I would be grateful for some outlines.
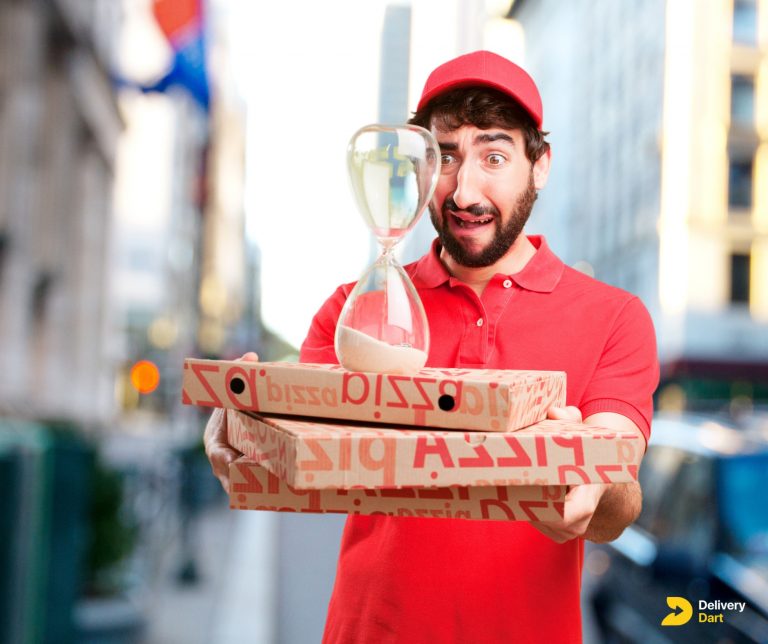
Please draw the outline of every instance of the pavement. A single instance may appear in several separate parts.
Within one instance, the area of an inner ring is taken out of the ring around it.
[[[186,532],[194,536],[184,549],[182,540],[177,540],[163,558],[154,576],[155,581],[147,591],[149,601],[145,602],[148,627],[143,644],[307,644],[321,641],[327,607],[333,585],[338,549],[344,517],[339,515],[280,513],[229,510],[228,506],[218,504],[201,512]],[[193,555],[195,575],[191,575],[185,552]]]
[[[140,538],[129,577],[137,581],[127,601],[138,615],[143,616],[146,626],[142,637],[118,640],[135,644],[307,644],[321,640],[327,606],[330,597],[344,516],[332,515],[231,511],[206,462],[193,464],[193,518],[186,520],[184,504],[179,502],[183,477],[178,456],[178,446],[168,433],[148,422],[143,429],[117,433],[104,442],[102,453],[108,463],[127,473],[126,498],[127,513],[138,523]]]
[[[151,599],[147,606],[148,628],[144,644],[222,644],[267,643],[275,641],[274,570],[273,554],[275,550],[276,517],[271,513],[230,511],[226,503],[217,504],[200,513],[191,526],[194,535],[191,550],[194,555],[196,578],[185,580],[181,574],[185,558],[178,544],[169,550],[148,593]]]

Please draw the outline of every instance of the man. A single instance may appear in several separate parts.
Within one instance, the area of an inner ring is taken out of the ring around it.
[[[653,329],[647,311],[635,296],[593,280],[565,266],[549,249],[543,238],[522,235],[538,191],[546,185],[551,154],[542,130],[542,104],[533,80],[512,62],[488,52],[474,52],[443,64],[429,76],[412,122],[431,129],[441,148],[442,171],[429,213],[439,237],[425,257],[406,267],[425,305],[432,337],[428,366],[515,369],[567,371],[567,409],[550,409],[550,418],[570,418],[623,431],[650,433],[651,396],[659,378]],[[567,495],[564,520],[554,523],[499,522],[354,516],[347,519],[324,638],[325,642],[479,642],[572,643],[581,641],[579,594],[584,539],[606,541],[616,538],[641,510],[641,492],[638,485],[593,485],[574,486]],[[335,325],[352,284],[339,287],[316,315],[301,350],[302,362],[336,362],[333,344]],[[206,430],[206,447],[215,472],[226,486],[226,465],[238,455],[227,446],[221,413],[215,414]]]

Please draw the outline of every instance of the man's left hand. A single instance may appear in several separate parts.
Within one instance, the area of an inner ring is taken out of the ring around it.
[[[617,537],[629,523],[635,519],[640,510],[641,502],[641,493],[638,483],[618,484],[595,483],[572,486],[565,496],[563,520],[551,522],[531,522],[534,527],[557,543],[563,543],[575,538],[582,537],[597,541],[607,541]],[[638,431],[634,423],[623,417],[616,414],[600,413],[583,421],[581,411],[576,407],[571,406],[563,408],[552,407],[548,412],[548,419],[584,422],[626,430],[631,427]],[[593,520],[602,500],[607,500],[611,497],[610,501],[604,504],[602,515],[593,525]]]
[[[563,543],[572,539],[585,536],[590,523],[602,496],[610,485],[604,484],[585,484],[571,487],[565,496],[564,511],[564,516],[562,520],[555,522],[532,522],[534,527],[557,543]]]

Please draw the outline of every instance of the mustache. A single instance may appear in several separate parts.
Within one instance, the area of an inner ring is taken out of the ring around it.
[[[455,212],[462,211],[478,217],[487,215],[498,216],[500,215],[498,209],[493,206],[482,206],[478,204],[474,204],[464,208],[460,208],[455,202],[451,196],[449,196],[444,200],[443,207],[443,214],[447,211],[451,211]]]

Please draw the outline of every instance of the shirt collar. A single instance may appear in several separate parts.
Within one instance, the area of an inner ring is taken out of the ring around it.
[[[526,290],[545,293],[552,292],[561,279],[564,269],[564,264],[550,249],[544,237],[539,235],[532,235],[527,237],[537,250],[535,254],[519,272],[508,276],[519,286]],[[429,252],[416,262],[411,277],[415,285],[420,288],[434,288],[448,281],[457,282],[450,274],[439,258],[440,249],[439,240],[435,239],[432,244]]]

